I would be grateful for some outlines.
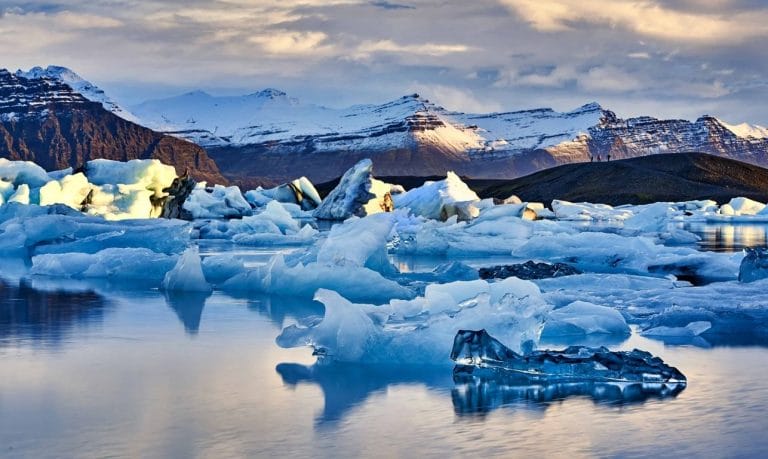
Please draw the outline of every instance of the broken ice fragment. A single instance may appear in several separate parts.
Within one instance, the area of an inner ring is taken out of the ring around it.
[[[576,381],[620,382],[649,384],[653,385],[676,384],[686,384],[686,378],[680,371],[647,352],[636,349],[632,351],[609,351],[606,347],[594,348],[579,346],[571,346],[561,351],[543,350],[531,351],[521,355],[516,353],[491,336],[484,330],[460,330],[455,337],[451,357],[456,363],[454,370],[454,380],[459,381],[475,377],[488,379],[501,378],[507,381],[532,381],[541,382]]]

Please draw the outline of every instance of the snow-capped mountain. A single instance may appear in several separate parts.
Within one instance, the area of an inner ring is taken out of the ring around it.
[[[119,105],[113,100],[100,88],[66,67],[56,66],[48,66],[44,68],[37,66],[27,71],[19,70],[15,71],[16,76],[32,80],[38,80],[45,79],[65,84],[90,101],[100,103],[105,109],[126,120],[139,124],[139,121],[137,117]]]
[[[271,89],[240,97],[216,97],[199,91],[172,98],[145,103],[132,109],[146,125],[198,143],[206,147],[225,172],[233,176],[254,176],[287,179],[296,174],[309,176],[316,180],[326,180],[337,176],[356,159],[371,156],[379,175],[439,175],[450,169],[478,178],[509,178],[564,163],[612,158],[619,159],[659,153],[701,151],[768,166],[768,129],[747,124],[732,125],[707,115],[693,122],[685,120],[661,120],[650,117],[623,119],[595,102],[566,113],[542,109],[483,114],[471,114],[449,111],[414,94],[380,105],[359,105],[344,109],[334,109],[302,103],[280,91]]]
[[[91,89],[88,93],[94,97],[102,94],[101,100],[93,101],[77,91],[63,80],[75,78],[65,72],[54,71],[54,76],[49,76],[45,71],[35,72],[28,78],[19,73],[14,74],[0,68],[0,140],[0,157],[15,160],[33,161],[48,170],[80,167],[89,160],[101,158],[125,161],[132,159],[156,158],[167,164],[175,166],[179,175],[188,169],[193,176],[199,179],[223,183],[227,182],[204,149],[192,143],[157,132],[119,117],[112,111],[105,108],[104,103],[110,99],[91,86],[80,84]]]

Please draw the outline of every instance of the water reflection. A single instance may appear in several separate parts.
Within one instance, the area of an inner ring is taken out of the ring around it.
[[[595,404],[612,406],[642,403],[650,399],[674,398],[685,389],[685,385],[681,384],[604,383],[590,382],[539,384],[522,385],[518,384],[506,384],[502,381],[473,379],[469,381],[459,380],[452,392],[454,410],[457,415],[483,415],[502,407],[519,408],[536,411],[544,411],[555,402],[559,402],[572,397],[585,397],[591,399]]]
[[[175,313],[184,326],[185,330],[189,336],[195,336],[199,331],[202,315],[205,306],[206,300],[210,297],[211,293],[191,292],[167,292],[165,296],[167,304]]]
[[[36,289],[26,280],[12,281],[0,279],[0,345],[21,342],[29,342],[38,345],[58,347],[75,328],[88,326],[102,322],[109,305],[105,298],[91,290],[76,291],[58,290],[45,291]]]
[[[308,318],[316,316],[322,317],[324,314],[324,306],[320,303],[313,300],[294,297],[259,295],[255,296],[251,295],[246,295],[241,298],[249,299],[249,304],[248,309],[268,318],[280,331],[291,322],[301,322]],[[234,297],[238,297],[236,293]]]
[[[322,390],[324,398],[324,409],[316,419],[316,425],[319,427],[325,424],[333,425],[348,415],[351,410],[367,401],[373,395],[385,392],[388,387],[396,385],[413,384],[422,385],[434,390],[448,391],[453,385],[450,366],[437,367],[369,365],[332,363],[333,364],[316,364],[309,366],[292,363],[277,364],[276,371],[282,378],[285,385],[293,387],[303,383],[317,385]]]
[[[685,229],[703,238],[698,244],[702,250],[724,252],[730,252],[739,251],[749,247],[764,247],[768,245],[768,224],[728,223],[729,224],[715,223],[691,223],[686,225]]]

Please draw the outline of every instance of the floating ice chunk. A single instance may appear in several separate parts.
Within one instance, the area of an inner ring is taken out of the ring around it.
[[[622,314],[615,309],[581,301],[577,301],[559,309],[552,311],[542,331],[542,338],[549,338],[573,335],[608,334],[628,336],[631,332]]]
[[[445,180],[433,182],[429,181],[425,183],[420,187],[412,189],[405,193],[395,196],[394,201],[396,208],[408,208],[413,214],[436,220],[445,220],[452,216],[457,215],[460,220],[469,220],[479,215],[479,210],[474,204],[479,202],[480,198],[453,172],[448,172]]]
[[[31,254],[77,252],[94,253],[103,249],[113,247],[141,247],[164,253],[181,253],[190,243],[191,226],[185,222],[166,220],[133,220],[118,222],[110,222],[98,217],[87,216],[62,205],[52,206],[28,206],[11,203],[0,208],[0,253],[25,256]]]
[[[302,210],[306,211],[315,209],[321,204],[322,200],[314,185],[305,176],[274,188],[268,189],[259,188],[255,190],[251,190],[245,193],[245,198],[252,204],[257,207],[261,207],[265,205],[270,201],[274,200],[282,203],[299,205]]]
[[[412,291],[394,281],[384,278],[380,273],[364,267],[344,266],[330,266],[318,263],[298,264],[291,266],[286,265],[283,255],[277,255],[265,266],[260,266],[234,276],[225,282],[221,287],[226,290],[260,292],[288,296],[311,298],[318,289],[332,289],[355,301],[385,301],[392,298],[409,298],[413,296]]]
[[[384,265],[389,265],[386,250],[386,242],[394,224],[394,217],[390,214],[380,214],[362,218],[349,219],[342,224],[333,225],[325,241],[319,249],[317,256],[317,262],[329,265],[344,266],[367,266],[378,271],[382,270]]]
[[[660,359],[647,352],[636,349],[628,352],[613,352],[603,347],[597,348],[590,348],[582,346],[571,346],[561,351],[541,350],[532,351],[521,355],[508,348],[484,330],[460,330],[455,337],[451,357],[456,363],[454,370],[454,378],[459,380],[475,377],[492,379],[497,378],[509,381],[577,381],[622,382],[653,384],[686,384],[686,378],[679,370],[666,364]]]
[[[344,220],[352,216],[364,216],[382,212],[388,212],[392,210],[391,186],[373,178],[372,173],[372,163],[370,159],[363,159],[345,173],[336,187],[322,202],[320,206],[314,211],[314,216],[319,219],[332,220]]]
[[[656,244],[653,238],[640,236],[628,237],[602,232],[582,232],[574,234],[563,234],[535,236],[512,252],[519,257],[569,263],[583,271],[604,272],[620,272],[638,274],[675,275],[692,277],[709,280],[728,280],[736,277],[741,256],[720,253],[702,252],[686,247],[672,247]]]
[[[25,184],[33,188],[38,188],[42,186],[50,180],[50,178],[44,169],[33,162],[25,161],[11,161],[4,158],[0,158],[0,177],[3,181],[12,183],[16,187],[22,184]]]
[[[26,205],[30,204],[30,190],[29,185],[25,184],[20,184],[14,193],[9,197],[7,202],[11,203],[13,202]]]
[[[733,210],[733,215],[755,215],[761,213],[766,208],[765,204],[743,197],[739,197],[735,198],[732,198],[727,205]]]
[[[93,254],[79,253],[47,254],[32,257],[32,263],[31,274],[55,277],[76,278],[99,278],[123,280],[139,279],[160,283],[166,274],[176,264],[177,256],[158,253],[145,248],[109,248]]]
[[[94,186],[90,184],[84,174],[79,173],[72,175],[68,175],[61,178],[52,180],[39,189],[39,201],[40,205],[64,204],[75,209],[81,209],[87,196]]]
[[[212,219],[233,218],[239,218],[247,215],[251,215],[252,209],[250,205],[242,195],[239,188],[235,186],[226,187],[219,185],[212,187],[206,187],[206,182],[199,182],[190,195],[183,204],[183,208],[191,214],[193,218],[197,219],[214,218]]]
[[[202,259],[201,265],[205,278],[209,283],[216,284],[220,284],[236,275],[245,271],[244,262],[238,257],[227,254],[225,255],[220,255],[208,256]]]
[[[202,292],[209,292],[212,290],[204,276],[199,253],[197,246],[192,246],[185,251],[178,259],[175,266],[165,274],[162,284],[162,288],[167,291]]]
[[[768,278],[768,249],[764,248],[757,248],[749,249],[746,249],[746,256],[742,259],[739,270],[738,279],[741,282],[753,282],[757,280]]]
[[[157,198],[164,195],[163,189],[169,187],[177,176],[174,166],[165,165],[157,159],[141,160],[137,159],[124,162],[101,159],[88,161],[85,168],[87,177],[89,182],[96,185],[135,185],[150,190]]]
[[[642,335],[651,337],[672,338],[692,338],[698,336],[712,328],[712,324],[707,321],[697,321],[690,323],[684,327],[679,327],[659,326],[641,331]]]
[[[562,200],[552,200],[552,208],[557,219],[564,220],[586,221],[597,220],[610,220],[623,221],[633,216],[632,210],[615,208],[606,204],[578,203],[574,203]]]
[[[290,326],[283,330],[277,341],[282,347],[312,346],[321,358],[335,361],[377,363],[447,363],[453,337],[458,329],[465,327],[488,327],[510,342],[521,343],[537,339],[538,331],[551,306],[545,302],[534,284],[515,278],[492,284],[483,281],[467,282],[428,286],[425,296],[409,300],[391,300],[388,304],[377,306],[352,303],[334,291],[318,290],[316,299],[324,304],[326,312],[322,321],[305,326]]]

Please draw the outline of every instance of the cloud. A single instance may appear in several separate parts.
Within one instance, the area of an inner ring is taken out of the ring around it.
[[[278,31],[272,31],[268,34],[249,37],[249,42],[257,44],[266,52],[273,55],[304,55],[329,52],[332,46],[324,44],[328,37],[325,33],[312,31],[304,32],[298,32],[283,30]]]
[[[587,91],[596,92],[630,92],[643,88],[643,85],[639,79],[624,70],[611,65],[606,65],[589,69],[585,74],[579,76],[578,81],[579,86]]]
[[[356,56],[360,58],[366,58],[376,53],[411,54],[431,56],[443,56],[448,54],[469,52],[471,48],[465,45],[459,44],[446,44],[428,43],[403,45],[390,40],[381,40],[377,41],[365,41],[358,46],[356,50]]]
[[[566,0],[500,0],[537,30],[549,32],[559,32],[573,30],[581,23],[626,29],[642,35],[665,40],[684,42],[739,42],[751,38],[768,36],[768,8],[755,8],[751,11],[732,14],[718,14],[676,10],[665,5],[658,1],[648,0],[581,0],[577,2]]]
[[[408,92],[413,93],[418,93],[423,97],[450,110],[471,113],[480,113],[492,111],[499,111],[503,108],[497,102],[486,100],[482,100],[476,96],[473,92],[465,89],[437,84],[433,84],[413,83],[409,88]]]

